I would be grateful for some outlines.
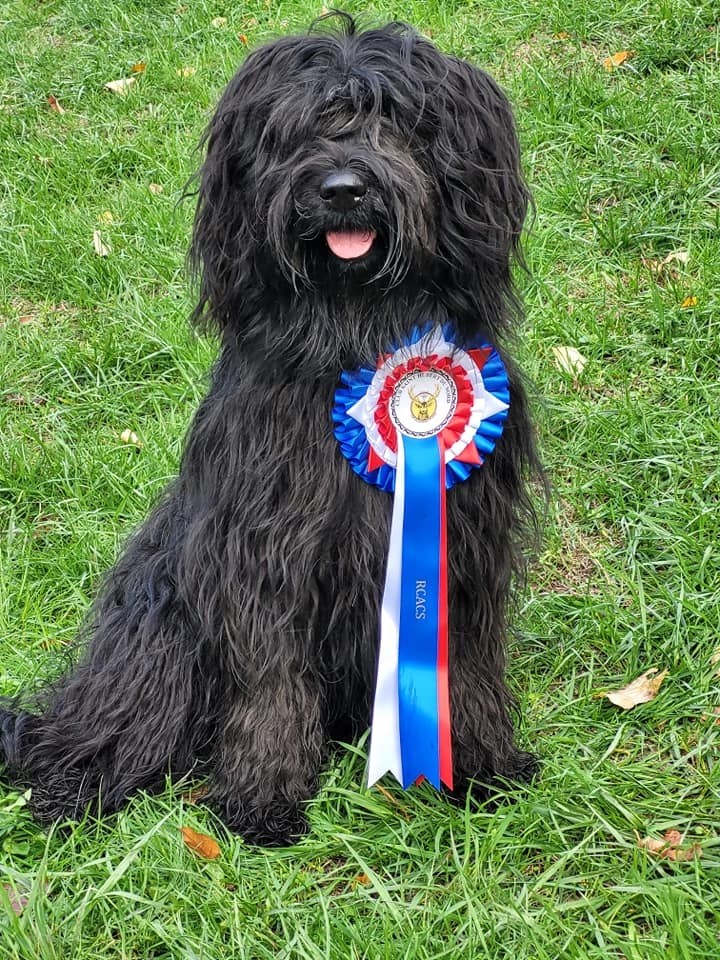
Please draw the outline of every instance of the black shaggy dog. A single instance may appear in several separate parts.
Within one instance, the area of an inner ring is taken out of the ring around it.
[[[313,796],[330,741],[354,737],[368,728],[377,659],[378,624],[393,497],[355,476],[333,437],[331,410],[340,371],[368,364],[417,324],[452,321],[461,343],[480,334],[499,347],[510,375],[511,405],[505,431],[486,464],[448,492],[451,711],[456,793],[486,789],[493,779],[524,780],[534,774],[535,759],[514,746],[511,697],[504,683],[506,616],[511,582],[523,565],[522,546],[532,514],[527,481],[537,466],[525,392],[506,347],[517,312],[510,273],[529,199],[519,168],[518,144],[508,100],[488,74],[442,52],[403,23],[359,32],[350,16],[339,15],[337,31],[282,38],[251,53],[226,90],[206,132],[191,255],[201,282],[195,318],[214,326],[222,341],[210,388],[190,428],[179,474],[105,580],[84,628],[85,651],[73,671],[40,694],[40,705],[0,709],[1,751],[9,778],[32,789],[32,809],[41,822],[119,809],[135,791],[161,788],[167,773],[208,775],[209,801],[231,828],[257,844],[287,844],[304,831],[304,803]],[[361,252],[341,246],[343,237],[360,233],[370,238]]]

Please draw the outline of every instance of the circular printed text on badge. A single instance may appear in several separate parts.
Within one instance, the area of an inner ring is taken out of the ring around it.
[[[447,372],[433,368],[412,370],[400,378],[395,386],[389,404],[389,411],[393,422],[398,430],[409,437],[420,438],[435,436],[445,428],[454,415],[457,404],[457,388],[453,379]]]

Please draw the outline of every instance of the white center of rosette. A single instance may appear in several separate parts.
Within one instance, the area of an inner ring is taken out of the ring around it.
[[[400,379],[393,390],[389,405],[389,413],[397,429],[406,436],[414,438],[425,438],[437,435],[445,428],[452,418],[457,404],[457,389],[452,377],[443,371],[435,369],[411,371]]]

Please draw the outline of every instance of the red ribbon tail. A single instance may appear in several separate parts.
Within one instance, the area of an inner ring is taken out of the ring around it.
[[[441,452],[440,463],[440,516],[441,520],[440,541],[438,638],[437,678],[438,682],[438,725],[439,747],[439,769],[440,779],[449,789],[453,790],[452,752],[448,663],[449,659],[448,615],[447,525],[446,520],[446,483],[445,448],[440,436],[438,440]]]

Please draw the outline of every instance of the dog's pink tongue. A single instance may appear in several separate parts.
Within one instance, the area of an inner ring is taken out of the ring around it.
[[[365,255],[371,248],[375,238],[375,232],[326,232],[326,239],[329,247],[333,254],[342,259],[353,259]]]

